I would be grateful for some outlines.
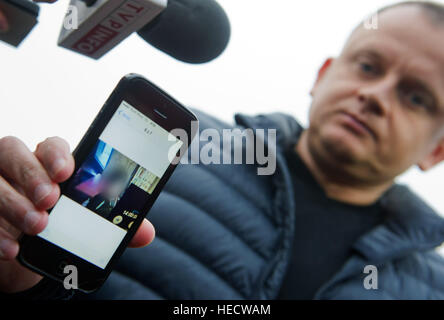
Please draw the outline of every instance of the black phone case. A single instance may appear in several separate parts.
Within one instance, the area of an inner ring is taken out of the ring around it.
[[[49,242],[39,237],[35,236],[22,235],[20,242],[20,250],[17,258],[21,264],[40,274],[61,282],[66,275],[62,273],[63,267],[59,266],[70,264],[74,255],[54,245],[48,246]],[[119,101],[123,100],[122,93],[132,81],[137,80],[143,81],[151,88],[170,101],[192,120],[198,121],[194,114],[160,89],[142,77],[136,74],[129,74],[122,79],[109,97],[100,111],[93,121],[83,138],[73,152],[73,155],[76,161],[75,172],[77,171],[85,158],[85,154],[89,152],[96,141],[101,132],[109,121],[119,105]],[[148,213],[161,191],[173,172],[177,165],[170,165],[160,180],[157,187],[152,194],[153,200],[146,205],[146,209],[141,216],[139,221],[135,226],[128,230],[127,234],[121,244],[115,252],[104,271],[96,271],[97,279],[93,281],[88,278],[88,285],[79,281],[79,290],[87,293],[97,290],[104,282],[112,270],[112,266],[121,255],[143,219]],[[42,267],[36,266],[35,260],[40,260],[34,246],[41,249],[42,263],[50,263],[46,261],[42,262],[44,258],[52,253],[61,257],[58,260],[60,264],[51,264],[51,272],[44,271]],[[91,268],[91,264],[87,262],[83,262],[78,256],[75,260],[77,265],[81,265],[83,269]],[[64,188],[69,182],[71,178],[60,185],[63,194]],[[186,147],[191,143],[193,132],[188,133],[190,138]],[[31,256],[34,261],[34,264],[28,261]]]

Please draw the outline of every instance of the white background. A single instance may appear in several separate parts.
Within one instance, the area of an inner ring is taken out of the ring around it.
[[[41,6],[40,22],[18,50],[0,43],[0,136],[13,135],[20,137],[31,148],[46,137],[57,135],[68,140],[72,148],[76,145],[94,117],[120,78],[126,73],[135,72],[142,74],[164,89],[184,104],[196,107],[230,122],[235,111],[252,114],[282,111],[293,114],[305,125],[310,100],[309,91],[318,69],[326,57],[337,55],[352,28],[382,5],[389,4],[393,1],[312,0],[308,1],[282,0],[218,0],[230,17],[232,28],[232,36],[227,50],[218,59],[203,65],[190,65],[177,61],[149,46],[135,34],[130,37],[100,60],[96,61],[57,47],[56,42],[68,2],[63,0],[55,4],[45,4]],[[424,174],[413,168],[398,180],[408,184],[436,209],[444,212],[443,184],[444,165]]]

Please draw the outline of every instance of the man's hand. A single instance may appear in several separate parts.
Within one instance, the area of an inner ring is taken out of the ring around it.
[[[48,222],[48,215],[47,210],[55,205],[60,195],[60,189],[58,184],[66,180],[74,173],[74,159],[70,153],[68,144],[62,139],[57,137],[49,138],[38,145],[34,153],[29,150],[22,141],[14,137],[0,138],[0,292],[16,292],[25,290],[35,285],[41,280],[41,276],[20,265],[15,258],[18,254],[19,246],[17,239],[22,232],[32,236],[42,232]],[[136,233],[130,244],[131,247],[139,247],[147,245],[153,240],[155,233],[153,225],[145,219]]]

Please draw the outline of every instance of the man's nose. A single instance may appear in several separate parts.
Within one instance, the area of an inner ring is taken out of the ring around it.
[[[390,111],[391,101],[391,97],[394,91],[394,88],[396,84],[396,79],[393,77],[387,76],[382,79],[376,80],[371,83],[363,84],[357,91],[357,97],[363,112],[370,112],[376,115],[381,116],[385,115]]]

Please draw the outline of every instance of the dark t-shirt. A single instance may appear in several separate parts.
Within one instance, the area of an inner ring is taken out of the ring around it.
[[[293,147],[285,153],[294,184],[295,198],[295,227],[292,257],[279,294],[277,299],[312,299],[319,288],[337,272],[351,254],[351,247],[358,238],[383,221],[383,211],[379,202],[366,206],[351,205],[328,198],[323,190],[296,152]]]

